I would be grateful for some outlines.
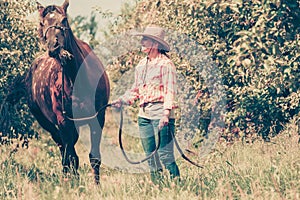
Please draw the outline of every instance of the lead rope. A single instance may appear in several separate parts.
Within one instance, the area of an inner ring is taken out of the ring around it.
[[[202,166],[195,162],[191,160],[185,155],[180,147],[178,142],[173,132],[171,131],[170,131],[172,138],[174,141],[176,147],[183,159],[184,159],[191,164],[199,168],[203,168]]]
[[[122,153],[127,161],[128,162],[131,164],[140,164],[146,161],[152,157],[156,154],[160,146],[160,129],[158,132],[158,140],[157,145],[154,151],[145,158],[139,161],[133,161],[129,159],[129,158],[125,152],[123,146],[122,139],[122,135],[123,119],[123,114],[122,109],[121,107],[120,114],[120,118],[119,135],[119,143]]]
[[[103,106],[100,107],[94,115],[88,117],[78,118],[73,118],[68,116],[65,109],[65,105],[64,101],[65,97],[64,84],[65,86],[64,82],[64,78],[65,74],[63,64],[62,67],[62,100],[61,98],[62,104],[62,112],[63,116],[67,118],[68,120],[75,121],[82,121],[91,120],[97,117],[100,111],[101,111],[108,107],[112,106],[112,104],[107,104]]]
[[[131,164],[140,164],[146,161],[155,155],[158,150],[160,146],[161,140],[160,142],[161,130],[158,131],[158,140],[157,145],[154,151],[149,155],[145,158],[139,161],[134,161],[130,160],[124,150],[122,140],[122,136],[123,118],[123,114],[122,109],[121,107],[120,113],[120,117],[119,136],[119,142],[122,153],[127,161]],[[184,159],[191,164],[199,168],[203,168],[202,166],[191,160],[185,155],[180,147],[178,142],[173,132],[171,131],[170,131],[172,138],[174,141],[176,147],[183,159]],[[168,130],[170,130],[169,127]]]

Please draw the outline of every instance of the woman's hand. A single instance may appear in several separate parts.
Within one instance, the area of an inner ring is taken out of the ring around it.
[[[167,109],[163,111],[163,117],[161,118],[159,123],[159,127],[158,127],[160,131],[164,126],[167,126],[169,122],[169,117],[171,110]]]
[[[124,102],[120,99],[116,99],[118,100],[115,100],[111,102],[112,106],[118,108],[122,107],[123,103]]]
[[[159,124],[159,126],[158,127],[160,131],[163,127],[168,125],[169,121],[169,117],[165,115],[160,119]]]

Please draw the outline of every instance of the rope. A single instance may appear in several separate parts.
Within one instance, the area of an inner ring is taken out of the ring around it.
[[[79,122],[77,121],[82,121],[91,120],[97,117],[99,113],[100,112],[108,107],[110,107],[113,105],[111,104],[107,104],[105,105],[100,107],[97,112],[93,115],[88,117],[78,118],[74,118],[67,116],[66,112],[64,111],[63,110],[63,115],[69,120]]]
[[[156,154],[160,146],[160,129],[158,132],[158,140],[157,145],[154,151],[149,155],[145,158],[139,161],[134,161],[130,160],[124,150],[122,140],[122,134],[123,118],[123,114],[122,109],[121,107],[120,114],[120,118],[119,135],[119,142],[121,150],[126,160],[131,164],[138,164],[142,163],[146,161],[152,157]]]
[[[125,157],[126,161],[130,163],[131,164],[140,164],[148,160],[156,154],[160,146],[161,141],[160,140],[161,132],[159,129],[158,134],[158,139],[156,147],[154,151],[146,157],[138,161],[134,161],[130,159],[129,158],[126,153],[123,146],[122,138],[123,118],[123,110],[121,106],[120,111],[120,115],[119,134],[119,142],[120,148],[124,157]],[[173,138],[176,147],[183,159],[190,163],[191,164],[199,168],[203,168],[202,166],[191,160],[185,155],[180,147],[178,142],[173,132],[171,132],[172,140]],[[84,118],[76,119],[68,117],[66,117],[70,120],[77,121],[87,120],[95,118],[99,113],[100,112],[108,107],[112,107],[114,105],[112,104],[108,104],[99,108],[99,109],[93,116]]]
[[[176,147],[183,159],[184,159],[191,164],[199,168],[203,168],[202,166],[191,160],[185,155],[180,147],[178,142],[173,132],[171,132],[172,137],[174,141]]]
[[[154,151],[149,155],[145,158],[139,161],[134,161],[130,160],[124,150],[122,140],[122,136],[123,118],[123,114],[122,109],[121,107],[120,114],[120,118],[119,135],[119,142],[122,153],[127,161],[131,164],[140,164],[146,161],[155,155],[158,150],[160,146],[160,129],[158,132],[158,140],[157,145]],[[173,132],[171,132],[172,138],[174,141],[175,145],[183,159],[184,159],[191,164],[199,168],[203,168],[202,166],[191,160],[185,155],[180,147],[178,142]]]

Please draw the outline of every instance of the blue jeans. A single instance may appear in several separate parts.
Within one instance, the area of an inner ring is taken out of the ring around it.
[[[160,172],[162,171],[162,163],[170,174],[171,179],[175,178],[180,176],[179,170],[177,165],[175,161],[174,152],[174,142],[171,134],[174,134],[175,128],[175,119],[170,119],[168,126],[163,127],[160,133],[160,145],[157,153],[148,160],[148,164],[150,168],[150,172],[151,178],[153,182],[157,182],[157,179],[161,176]],[[155,150],[157,143],[154,136],[158,134],[158,128],[159,120],[154,120],[138,117],[139,130],[143,147],[147,157],[149,155]]]

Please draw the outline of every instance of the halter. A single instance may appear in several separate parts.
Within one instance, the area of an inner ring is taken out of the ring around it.
[[[65,33],[65,31],[71,28],[63,26],[52,25],[52,26],[47,27],[47,28],[43,36],[44,40],[46,41],[47,40],[46,35],[50,28],[53,28],[58,29],[62,31],[63,31],[64,35]]]

